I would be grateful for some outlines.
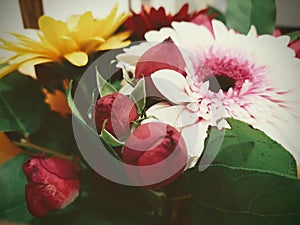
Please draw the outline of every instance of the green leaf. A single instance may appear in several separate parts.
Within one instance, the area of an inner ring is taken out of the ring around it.
[[[217,9],[212,6],[209,5],[208,8],[207,15],[210,16],[214,16],[214,20],[215,19],[219,20],[225,23],[225,15]]]
[[[30,77],[22,75],[17,72],[13,72],[0,80],[0,86],[6,86],[10,87],[9,90],[5,89],[0,90],[0,130],[5,132],[12,131],[17,132],[25,136],[28,136],[39,128],[44,118],[45,113],[48,109],[47,105],[44,101],[44,96],[38,83]]]
[[[232,28],[244,34],[245,34],[249,31],[251,23],[251,16],[252,0],[228,0],[227,5],[227,9],[225,15],[225,19],[226,23],[229,28]]]
[[[294,31],[296,32],[287,33],[286,35],[290,36],[291,40],[289,41],[291,42],[295,41],[300,38],[300,31]]]
[[[276,16],[276,5],[275,0],[252,0],[252,8],[251,19],[251,23],[254,24],[257,30],[258,34],[273,34],[274,28],[275,30]]]
[[[186,186],[189,190],[192,196],[192,211],[195,224],[230,225],[267,225],[265,224],[280,225],[297,224],[300,220],[300,180],[296,178],[264,172],[253,171],[245,169],[238,169],[233,167],[213,165],[201,173],[196,168],[186,172],[185,176],[186,182]]]
[[[97,84],[100,96],[102,97],[113,93],[117,92],[116,88],[111,84],[104,79],[96,67],[96,76]]]
[[[263,0],[265,1],[257,0],[228,0],[227,9],[225,15],[225,19],[227,26],[236,30],[244,34],[248,33],[251,25],[255,25],[259,35],[260,34],[272,34],[275,28],[276,16],[276,7],[275,0]]]
[[[145,81],[144,79],[140,79],[136,85],[130,96],[130,97],[137,107],[138,109],[139,114],[143,113],[146,103],[146,96]]]
[[[120,186],[116,184],[109,183],[104,184],[102,178],[94,174],[91,178],[91,185],[96,187],[88,193],[88,197],[80,197],[72,204],[66,208],[49,214],[45,217],[37,220],[31,224],[45,225],[62,224],[62,220],[65,224],[80,225],[154,225],[157,219],[152,212],[148,204],[140,193],[139,189],[130,187]],[[85,179],[87,174],[84,174]]]
[[[102,129],[100,136],[103,141],[108,145],[111,147],[116,147],[123,146],[124,144],[124,143],[118,140],[111,134],[107,131],[106,130],[105,128],[107,121],[106,119],[103,124]]]
[[[3,220],[19,222],[23,222],[25,223],[30,222],[33,218],[28,211],[26,206],[25,193],[25,186],[27,182],[25,175],[22,169],[22,164],[29,158],[22,154],[17,155],[17,156],[1,165],[0,168],[0,185],[1,189],[0,196],[0,221]]]
[[[225,132],[224,138],[218,154],[213,163],[216,164],[226,165],[243,169],[247,168],[262,171],[268,171],[296,177],[297,175],[297,171],[296,162],[292,155],[279,144],[274,141],[261,131],[254,129],[247,124],[233,119],[227,119],[232,129],[227,129]],[[219,132],[215,130],[214,132]]]
[[[55,112],[51,111],[45,115],[46,118],[41,125],[40,129],[30,135],[31,142],[44,147],[63,153],[70,155],[79,154],[78,150],[77,145],[75,141],[72,126],[72,121],[70,117],[63,117]]]
[[[78,118],[81,123],[87,126],[88,126],[86,122],[83,118],[81,114],[77,108],[72,97],[72,93],[71,92],[72,88],[73,80],[71,80],[68,87],[66,91],[66,94],[68,105],[70,108],[73,114]]]

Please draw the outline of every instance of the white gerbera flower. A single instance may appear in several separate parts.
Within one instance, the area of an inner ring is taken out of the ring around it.
[[[154,72],[151,77],[155,86],[171,104],[167,103],[161,103],[149,109],[147,113],[180,129],[187,144],[189,156],[188,168],[194,166],[202,153],[207,130],[209,126],[216,126],[220,129],[229,127],[225,119],[229,117],[243,121],[264,132],[292,153],[300,165],[300,144],[297,130],[300,126],[300,88],[300,60],[296,58],[293,50],[288,47],[289,37],[285,36],[277,37],[266,35],[258,36],[253,26],[247,35],[239,34],[232,30],[228,30],[224,24],[215,20],[213,24],[213,34],[205,27],[186,22],[174,22],[171,28],[147,32],[146,37],[148,41],[162,41],[170,36],[176,45],[183,47],[193,54],[189,55],[183,52],[186,63],[186,77],[176,71],[165,69]]]

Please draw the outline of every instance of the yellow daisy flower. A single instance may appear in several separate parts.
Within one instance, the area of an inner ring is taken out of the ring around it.
[[[129,14],[127,13],[123,13],[117,16],[118,5],[116,4],[107,17],[103,19],[94,19],[91,12],[87,12],[82,15],[71,16],[66,22],[59,21],[47,16],[41,16],[39,19],[39,29],[41,30],[36,33],[41,41],[37,41],[20,34],[15,33],[11,33],[17,40],[17,42],[8,41],[0,38],[0,42],[4,43],[0,47],[1,48],[10,51],[15,52],[14,56],[4,58],[0,62],[2,64],[8,64],[8,65],[0,69],[0,78],[17,69],[21,70],[38,64],[55,61],[59,61],[63,58],[67,60],[72,64],[76,66],[85,66],[88,62],[88,54],[98,51],[119,48],[127,46],[130,42],[127,38],[130,36],[130,32],[126,31],[113,35],[121,24],[126,20]]]

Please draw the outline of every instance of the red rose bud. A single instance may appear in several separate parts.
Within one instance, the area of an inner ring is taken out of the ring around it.
[[[67,160],[59,158],[50,158],[38,157],[36,158],[32,158],[23,164],[23,169],[27,177],[28,183],[25,188],[26,200],[28,209],[33,216],[40,217],[45,215],[49,212],[63,208],[73,202],[79,194],[80,184],[76,173],[79,171],[79,167]]]
[[[159,70],[163,69],[167,69],[174,70],[186,76],[185,67],[185,62],[181,53],[170,37],[162,42],[151,48],[146,51],[140,58],[136,66],[135,75],[137,79],[149,76],[153,73]]]
[[[213,33],[212,20],[214,19],[215,15],[207,16],[207,9],[202,11],[201,10],[201,14],[200,12],[193,20],[192,18],[192,22],[198,25],[200,25],[205,26],[213,35],[214,31]]]
[[[162,123],[158,123],[149,123],[143,124],[135,129],[124,145],[122,160],[129,165],[140,166],[137,170],[139,182],[145,181],[145,184],[149,181],[149,177],[153,180],[152,178],[164,176],[166,174],[165,180],[160,179],[155,185],[144,185],[148,188],[158,188],[164,186],[177,178],[182,172],[185,167],[187,159],[187,151],[185,143],[180,134],[174,127]],[[152,170],[143,170],[143,167],[160,163],[162,166]],[[136,177],[135,174],[129,172],[129,176]],[[171,170],[171,175],[169,175]]]
[[[107,120],[105,127],[106,130],[117,138],[121,139],[129,135],[130,131],[131,123],[139,118],[138,112],[137,108],[132,100],[128,97],[120,93],[117,92],[112,94],[107,95],[99,99],[96,104],[95,111],[95,119],[96,125],[98,132],[101,132],[103,125],[104,121]]]
[[[298,38],[298,39],[290,43],[289,46],[291,48],[294,50],[297,58],[300,58],[300,38]]]

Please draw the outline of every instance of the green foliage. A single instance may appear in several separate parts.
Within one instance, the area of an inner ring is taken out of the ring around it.
[[[192,195],[192,212],[196,224],[230,225],[234,224],[239,225],[264,225],[268,224],[277,225],[297,224],[300,220],[300,180],[296,178],[285,176],[267,172],[253,171],[247,169],[235,168],[227,166],[213,165],[201,173],[196,169],[192,169],[186,173],[186,186]]]
[[[214,16],[214,20],[215,19],[219,20],[225,23],[225,18],[224,14],[217,9],[211,6],[208,6],[208,8],[207,15],[210,16]]]
[[[248,33],[251,25],[255,25],[259,35],[260,34],[272,34],[275,28],[276,12],[276,7],[275,0],[263,0],[265,1],[257,0],[228,0],[227,9],[225,15],[225,19],[227,26],[236,30],[244,34]]]
[[[291,40],[289,41],[291,42],[295,41],[300,38],[300,31],[297,31],[289,33],[286,35],[290,36]]]
[[[184,174],[186,182],[186,187],[190,192],[192,196],[192,212],[196,224],[231,225],[231,224],[244,225],[248,225],[255,224],[260,225],[271,224],[276,225],[293,224],[300,219],[300,181],[297,177],[297,170],[295,160],[285,149],[262,132],[254,129],[248,125],[239,121],[228,119],[231,130],[226,130],[223,141],[218,154],[212,165],[201,172],[195,168],[188,171]],[[222,132],[215,130],[211,130],[211,132]]]
[[[28,211],[26,206],[25,193],[26,177],[22,169],[22,164],[26,161],[28,157],[20,153],[19,155],[1,165],[0,168],[0,185],[1,189],[0,196],[0,220],[17,221],[21,221],[25,223],[31,221],[33,217],[31,215]]]
[[[124,143],[118,140],[111,134],[107,131],[106,130],[105,128],[107,121],[106,119],[103,124],[100,136],[103,141],[108,145],[111,147],[119,147],[124,145]]]
[[[231,166],[243,169],[253,169],[263,171],[268,171],[296,177],[297,173],[296,162],[292,155],[279,144],[260,131],[252,128],[248,125],[242,122],[231,119],[227,119],[232,129],[226,130],[220,150],[216,158],[213,163],[221,165]]]
[[[137,107],[139,114],[143,113],[146,103],[146,94],[145,81],[144,79],[140,79],[134,88],[134,89],[131,94],[130,97]]]
[[[73,133],[72,126],[72,121],[70,117],[64,117],[55,112],[51,111],[46,114],[44,119],[39,129],[35,132],[30,135],[30,139],[32,143],[63,153],[68,154],[66,155],[80,154],[77,147]]]
[[[40,126],[44,118],[45,113],[48,109],[47,103],[44,103],[44,96],[38,83],[30,77],[22,75],[17,72],[13,72],[0,80],[0,130],[6,132],[10,131],[17,132],[23,136],[27,136],[36,131]]]
[[[104,79],[96,67],[96,76],[97,84],[100,96],[102,97],[113,93],[117,92],[117,89],[111,84]]]

